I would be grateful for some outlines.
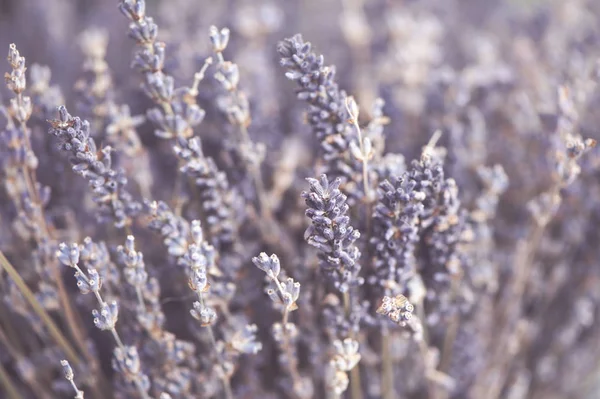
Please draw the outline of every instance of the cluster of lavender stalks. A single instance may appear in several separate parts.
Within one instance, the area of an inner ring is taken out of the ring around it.
[[[547,399],[600,398],[600,159],[594,138],[600,138],[600,8],[594,0],[513,2],[409,1],[272,2],[268,0],[221,2],[122,0],[116,4],[104,1],[73,2],[1,1],[7,7],[0,21],[0,33],[19,45],[9,44],[0,119],[0,398],[31,398],[222,398]],[[34,24],[52,50],[38,51],[24,31]],[[50,67],[28,61],[46,57]],[[129,57],[131,69],[121,67]]]

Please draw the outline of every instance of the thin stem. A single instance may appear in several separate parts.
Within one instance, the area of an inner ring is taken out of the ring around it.
[[[22,397],[17,389],[12,382],[12,381],[5,369],[2,363],[0,363],[0,381],[3,387],[5,392],[10,399],[21,399]]]
[[[361,399],[363,398],[361,385],[360,370],[358,363],[355,367],[350,370],[350,383],[351,395],[352,399]],[[349,291],[345,291],[343,295],[344,310],[347,318],[349,318],[351,311],[351,304],[350,295]],[[350,338],[355,339],[355,335],[354,331],[350,331]]]
[[[194,76],[194,81],[190,90],[190,94],[195,97],[199,93],[198,89],[200,82],[204,79],[206,71],[213,61],[211,57],[207,57],[209,58],[206,58],[203,65],[200,70]]]
[[[29,168],[24,165],[23,168],[23,172],[30,197],[33,198],[34,202],[41,208],[41,202],[38,191],[35,185],[36,180],[37,182],[36,171],[34,168]],[[20,130],[21,128],[22,135],[25,139],[26,149],[29,152],[33,152],[31,142],[29,136],[29,130],[27,127],[25,120],[19,120]],[[16,93],[16,97],[19,109],[23,106],[23,102],[22,93],[18,92],[20,93]],[[40,221],[42,225],[42,231],[48,232],[48,228],[46,224],[45,218],[42,217]]]
[[[363,399],[361,384],[360,370],[360,366],[358,364],[353,368],[352,368],[350,372],[351,382],[351,395],[352,399]]]
[[[233,399],[233,395],[231,387],[229,378],[223,375],[221,379],[224,387],[225,397],[228,399]],[[213,329],[211,325],[206,326],[211,343],[218,359],[221,358],[217,347],[217,343]],[[202,308],[206,307],[205,306],[205,302],[202,293],[198,292],[197,294]]]
[[[143,312],[147,311],[146,310],[146,307],[144,301],[142,291],[140,287],[136,285],[135,289],[138,302],[139,310]]]
[[[357,133],[359,144],[359,148],[361,155],[362,173],[364,197],[363,202],[365,205],[365,216],[366,224],[367,242],[369,242],[372,232],[372,217],[373,209],[372,209],[374,197],[372,194],[371,185],[369,181],[368,165],[369,157],[372,155],[366,152],[368,152],[366,148],[361,129],[358,122],[358,109],[353,98],[348,98],[346,102],[346,109],[350,116],[349,122],[353,125]]]
[[[268,221],[271,222],[273,218],[269,201],[267,197],[266,192],[259,165],[252,164],[250,168],[250,173],[251,173],[257,198],[259,210],[259,214]],[[240,126],[240,130],[242,133],[242,135],[247,143],[251,142],[246,126]]]
[[[114,328],[110,330],[110,331],[114,339],[118,346],[122,349],[124,349],[124,345],[122,341],[115,328]]]
[[[103,374],[98,365],[95,358],[90,354],[85,343],[85,335],[81,328],[82,325],[79,314],[73,309],[61,276],[59,270],[58,265],[54,262],[52,266],[52,272],[57,283],[58,293],[62,308],[64,311],[64,317],[77,346],[93,367],[94,371],[103,378]],[[99,386],[94,389],[97,390]]]
[[[75,399],[79,399],[79,398],[83,399],[84,395],[83,391],[79,390],[77,386],[74,381],[75,380],[70,379],[69,381],[72,387],[76,394]]]
[[[138,375],[137,374],[133,380],[133,381],[140,395],[143,399],[150,399],[150,397],[147,392],[144,388],[141,381],[138,377]],[[123,353],[126,353],[126,348],[122,341],[122,340],[114,327],[110,330],[110,331],[116,343]]]
[[[0,332],[7,335],[7,341],[11,343],[11,347],[15,347],[19,352],[23,352],[23,345],[21,340],[22,336],[18,335],[13,326],[10,319],[10,315],[7,310],[4,303],[0,303]]]
[[[294,389],[299,396],[301,396],[302,381],[301,376],[298,371],[298,367],[297,360],[292,351],[291,338],[287,328],[290,312],[288,306],[286,306],[284,300],[285,290],[278,279],[270,269],[268,275],[275,283],[280,293],[282,301],[284,304],[284,308],[282,316],[283,334],[283,341],[281,346],[289,362],[289,370],[292,380]]]
[[[441,130],[436,130],[427,144],[426,147],[425,151],[429,153],[434,149],[442,134]]]
[[[393,378],[393,364],[391,354],[391,346],[390,340],[389,331],[385,325],[382,329],[382,344],[381,348],[382,362],[382,395],[383,399],[392,399],[396,398],[396,394],[394,389]]]
[[[439,367],[442,372],[447,372],[450,366],[454,344],[460,323],[460,314],[454,314],[447,329],[444,339],[442,354]],[[450,300],[454,299],[458,293],[462,279],[462,275],[453,277],[450,296]]]
[[[344,312],[347,317],[350,315],[350,296],[348,291],[347,291],[343,293],[343,300]]]
[[[283,287],[277,277],[272,270],[269,270],[267,274],[276,285],[281,295],[282,303],[285,297],[285,291],[283,288]],[[286,306],[286,310],[287,312],[287,308]]]
[[[440,362],[440,371],[447,372],[450,367],[450,361],[451,361],[454,344],[460,323],[460,319],[458,315],[454,315],[451,320],[448,327],[446,334],[444,338],[442,356]]]
[[[369,155],[365,151],[364,141],[362,136],[362,132],[358,124],[357,118],[352,118],[353,124],[357,132],[359,142],[359,146],[362,157],[361,164],[362,162],[363,191],[364,189],[364,199],[366,215],[366,229],[368,234],[370,234],[371,228],[371,219],[372,211],[371,206],[372,200],[372,196],[370,188],[368,168],[368,161]]]
[[[358,114],[355,101],[351,97],[346,100],[346,107],[350,117],[349,121],[354,127],[356,129],[359,143],[359,147],[362,158],[360,160],[362,164],[363,187],[365,198],[367,203],[371,201],[371,192],[369,183],[368,164],[369,155],[366,151],[361,129],[358,122]],[[356,110],[351,110],[350,103],[352,103]]]
[[[173,191],[173,198],[172,200],[174,212],[176,216],[181,216],[183,208],[182,192],[183,188],[183,181],[182,174],[180,171],[183,165],[183,161],[179,158],[178,164],[175,183]]]
[[[25,283],[21,277],[2,252],[0,250],[0,266],[4,269],[14,282],[33,309],[38,316],[46,326],[50,334],[57,344],[62,349],[69,360],[76,365],[80,365],[81,361],[75,350],[71,346],[49,315],[37,300],[34,294]]]

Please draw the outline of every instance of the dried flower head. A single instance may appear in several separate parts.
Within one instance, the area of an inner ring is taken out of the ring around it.
[[[335,350],[335,354],[332,360],[335,364],[337,369],[344,371],[349,371],[357,365],[361,358],[359,351],[359,344],[355,339],[347,338],[342,341],[340,340],[336,340],[332,343]]]
[[[407,322],[413,317],[412,312],[414,311],[414,307],[404,295],[400,294],[394,297],[384,296],[380,305],[376,313],[387,316],[394,322],[402,326],[405,326]]]
[[[246,325],[242,330],[236,332],[232,338],[230,343],[234,350],[241,353],[251,354],[255,354],[259,352],[262,348],[262,344],[257,339],[256,334],[258,327],[254,324],[250,325]]]
[[[310,186],[310,191],[301,193],[307,205],[306,215],[311,219],[311,224],[305,231],[305,238],[309,244],[317,249],[321,267],[330,282],[341,292],[346,292],[350,287],[361,285],[363,281],[359,275],[360,267],[358,263],[360,252],[355,243],[360,236],[359,231],[352,226],[348,215],[349,207],[346,201],[348,197],[339,190],[342,179],[338,178],[330,182],[326,175],[322,175],[319,180],[311,178],[307,179]]]
[[[273,254],[269,257],[266,253],[262,252],[258,257],[253,257],[252,261],[254,265],[264,272],[271,278],[278,277],[281,270],[281,267],[279,259],[277,255]]]

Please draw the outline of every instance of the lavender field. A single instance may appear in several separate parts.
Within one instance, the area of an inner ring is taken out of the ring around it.
[[[600,2],[596,0],[20,0],[0,0],[0,68],[6,79],[0,90],[0,398],[153,399],[276,399],[600,399],[600,157],[596,142],[600,137]]]

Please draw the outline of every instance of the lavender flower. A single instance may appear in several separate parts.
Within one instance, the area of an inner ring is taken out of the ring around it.
[[[311,219],[311,224],[305,231],[305,238],[310,245],[317,248],[321,267],[331,284],[341,292],[346,292],[352,287],[362,285],[362,278],[358,276],[361,267],[358,263],[360,252],[355,243],[360,236],[359,232],[350,225],[350,219],[348,215],[349,207],[346,202],[347,196],[340,191],[339,187],[342,181],[339,177],[330,183],[326,175],[322,175],[319,180],[311,178],[307,179],[310,186],[310,191],[301,193],[307,205],[306,215]]]
[[[51,121],[52,128],[48,132],[59,139],[59,149],[68,154],[74,172],[85,178],[92,189],[94,201],[98,207],[98,219],[102,222],[111,220],[118,229],[131,225],[132,219],[141,211],[141,204],[134,200],[132,196],[126,189],[127,180],[122,169],[113,169],[111,153],[112,149],[108,147],[98,150],[94,140],[90,136],[90,127],[88,122],[77,117],[72,117],[64,106],[60,106],[58,111],[59,115],[58,119]]]
[[[396,284],[405,289],[404,284],[417,272],[415,251],[419,241],[420,219],[424,210],[423,201],[426,197],[425,193],[417,189],[417,182],[411,178],[406,172],[402,177],[398,177],[391,181],[386,180],[379,184],[379,201],[375,207],[373,217],[373,235],[371,242],[375,256],[375,272],[377,276],[376,282],[386,287]]]
[[[358,342],[349,338],[342,341],[338,340],[334,341],[333,345],[335,349],[335,353],[329,363],[326,376],[327,390],[338,397],[347,389],[349,382],[347,372],[353,369],[357,365],[361,358],[361,356],[358,352],[359,346]]]
[[[175,89],[174,78],[163,71],[166,44],[157,40],[158,28],[153,19],[145,14],[145,0],[126,0],[120,2],[119,9],[130,20],[129,35],[137,42],[138,46],[132,66],[144,76],[143,91],[158,105],[147,112],[147,118],[156,125],[155,134],[162,139],[174,139],[173,150],[179,161],[179,168],[199,195],[205,223],[210,227],[211,242],[218,248],[230,245],[235,237],[236,223],[233,207],[233,199],[226,176],[218,170],[213,160],[203,154],[200,138],[194,137],[194,130],[204,119],[205,111],[197,105],[198,86],[212,60],[208,58],[199,72],[195,74],[192,86]]]
[[[335,67],[324,67],[324,57],[311,51],[311,43],[303,41],[302,35],[298,34],[279,43],[278,48],[282,66],[287,69],[286,77],[300,85],[297,94],[298,99],[305,101],[309,104],[307,120],[320,144],[319,150],[323,166],[322,172],[334,178],[341,177],[345,179],[345,184],[349,184],[358,180],[355,175],[356,167],[350,155],[349,148],[353,136],[349,129],[347,122],[350,116],[346,107],[346,93],[339,88],[335,80]]]
[[[0,379],[5,397],[141,398],[181,399],[194,398],[447,398],[600,397],[597,365],[600,330],[599,230],[600,162],[596,153],[600,74],[597,57],[600,17],[592,0],[538,4],[525,13],[511,1],[445,4],[345,1],[338,7],[266,1],[223,2],[120,0],[118,10],[108,2],[94,1],[81,8],[72,1],[7,1],[0,30],[14,44],[7,47],[6,88],[0,108],[0,346]],[[299,35],[282,39],[296,27],[314,38],[310,44]],[[476,23],[494,14],[497,30]],[[80,118],[67,113],[61,104],[74,104]],[[435,131],[433,138],[422,148],[425,132]],[[327,65],[321,53],[329,55],[339,68]],[[26,63],[25,50],[42,65]],[[120,40],[118,31],[127,32],[132,41]]]
[[[72,387],[75,392],[75,399],[84,399],[84,392],[78,389],[78,388],[74,381],[74,373],[72,368],[67,360],[61,360],[60,364],[63,368],[65,379],[70,383]]]
[[[110,332],[116,344],[113,360],[113,368],[123,376],[125,380],[133,384],[143,399],[149,399],[148,393],[150,385],[147,375],[142,372],[139,357],[135,346],[125,346],[116,329],[119,312],[119,304],[115,301],[106,302],[101,295],[102,281],[96,269],[89,267],[86,274],[79,265],[81,249],[76,243],[68,247],[65,243],[61,243],[56,253],[57,258],[64,265],[74,269],[78,287],[83,295],[93,292],[100,308],[92,310],[93,322],[98,329]]]
[[[384,296],[382,300],[381,304],[377,310],[377,313],[388,316],[392,321],[402,326],[405,326],[407,322],[412,318],[412,314],[414,307],[405,296],[400,294],[395,297]]]

